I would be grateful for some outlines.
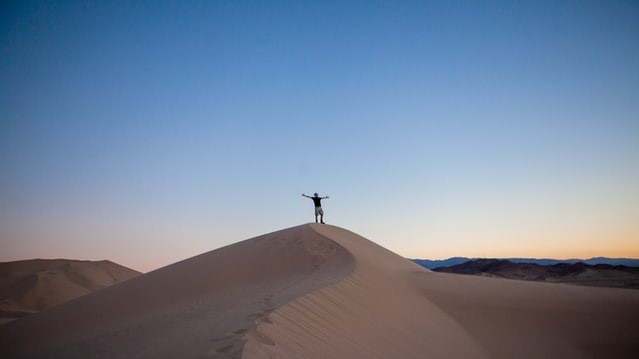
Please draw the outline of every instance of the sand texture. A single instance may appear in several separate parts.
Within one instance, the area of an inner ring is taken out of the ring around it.
[[[0,327],[0,357],[7,358],[332,358],[634,358],[639,351],[639,290],[585,287],[458,275],[431,272],[347,230],[327,225],[308,224],[257,237],[174,264]]]

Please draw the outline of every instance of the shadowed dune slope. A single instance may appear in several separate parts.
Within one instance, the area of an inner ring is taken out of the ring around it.
[[[246,335],[247,341],[243,353],[243,359],[282,358],[505,358],[635,358],[639,348],[639,290],[582,287],[455,275],[431,272],[351,232],[336,227],[311,225],[313,229],[347,249],[354,257],[356,270],[344,280],[298,298],[272,312],[258,322],[257,328]]]
[[[60,259],[34,259],[28,260],[0,263],[0,322],[5,322],[52,307],[78,297],[140,275],[141,273],[109,261],[87,261]]]
[[[297,297],[334,283],[351,273],[354,267],[352,255],[334,242],[317,233],[308,224],[261,236],[209,252],[160,269],[28,317],[0,326],[0,358],[239,358],[244,342],[243,336],[255,326],[257,321],[271,311]]]

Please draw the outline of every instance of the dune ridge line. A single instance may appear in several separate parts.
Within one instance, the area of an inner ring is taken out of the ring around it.
[[[272,312],[257,324],[258,336],[247,335],[247,341],[243,351],[242,359],[272,358],[486,358],[483,350],[465,330],[451,317],[425,298],[414,286],[410,279],[414,273],[432,273],[427,270],[384,248],[354,233],[335,226],[310,224],[313,230],[347,249],[355,258],[355,270],[340,282],[330,285],[295,299]]]

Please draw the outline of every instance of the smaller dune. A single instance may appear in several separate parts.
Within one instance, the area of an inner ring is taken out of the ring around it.
[[[29,315],[137,276],[141,273],[107,260],[99,261],[88,261],[61,259],[34,259],[0,263],[0,325],[15,319]]]

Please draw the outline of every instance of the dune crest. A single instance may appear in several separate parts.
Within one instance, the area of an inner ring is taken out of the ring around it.
[[[311,224],[313,230],[341,245],[355,256],[355,271],[342,281],[299,298],[270,313],[267,321],[262,320],[257,327],[260,337],[247,336],[247,342],[244,348],[242,359],[276,358],[488,358],[481,347],[456,321],[430,301],[426,300],[411,280],[414,273],[430,273],[429,271],[389,251],[358,235],[337,227]],[[269,337],[269,343],[259,339]]]

